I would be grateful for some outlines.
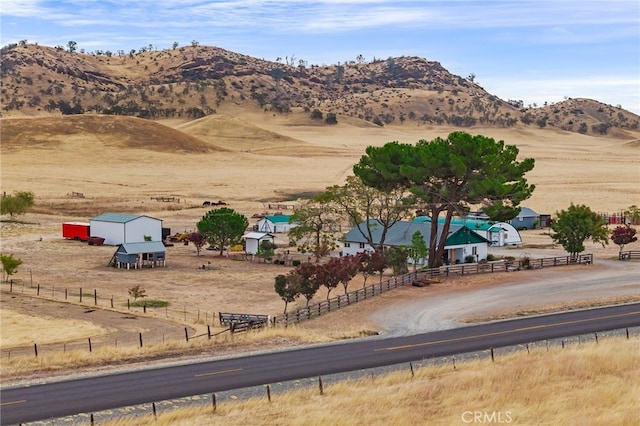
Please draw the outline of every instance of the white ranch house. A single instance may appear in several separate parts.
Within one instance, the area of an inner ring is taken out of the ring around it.
[[[155,242],[162,242],[162,220],[143,215],[136,215],[120,213],[105,213],[90,219],[90,228],[91,236],[101,237],[105,239],[104,244],[109,245],[119,245],[125,243],[133,243],[144,242],[149,239]]]
[[[464,225],[451,225],[446,239],[445,248],[446,252],[445,261],[451,263],[464,263],[468,256],[473,256],[475,262],[487,259],[489,241]],[[428,248],[431,231],[431,224],[427,222],[421,222],[399,221],[387,230],[384,246],[389,247],[411,246],[413,234],[417,231],[421,233]],[[342,255],[354,255],[363,251],[372,252],[376,250],[368,244],[362,232],[367,233],[366,227],[370,227],[374,243],[381,241],[382,227],[377,220],[370,220],[367,222],[363,222],[353,228],[344,236]],[[418,264],[425,264],[425,259],[416,259]],[[437,230],[441,237],[442,227],[440,223]]]

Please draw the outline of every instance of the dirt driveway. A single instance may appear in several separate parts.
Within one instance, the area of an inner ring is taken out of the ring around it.
[[[608,260],[598,260],[595,265],[578,265],[502,274],[500,282],[482,283],[486,277],[470,277],[463,279],[475,284],[465,287],[459,281],[458,288],[443,292],[425,287],[424,296],[402,301],[371,313],[369,318],[379,325],[383,334],[391,336],[412,334],[457,327],[471,320],[486,320],[492,318],[507,317],[517,313],[559,310],[572,305],[589,305],[597,301],[640,300],[640,263]]]

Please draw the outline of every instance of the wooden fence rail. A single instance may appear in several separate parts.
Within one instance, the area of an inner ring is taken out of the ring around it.
[[[628,251],[624,251],[619,253],[619,260],[623,260],[640,259],[640,250],[630,250]]]

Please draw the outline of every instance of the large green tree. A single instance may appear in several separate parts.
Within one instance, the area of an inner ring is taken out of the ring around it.
[[[589,239],[595,243],[600,243],[604,247],[608,242],[609,232],[604,219],[585,205],[577,205],[571,204],[569,208],[556,213],[556,218],[552,221],[551,226],[553,231],[550,235],[553,240],[562,245],[565,250],[573,257],[577,257],[577,255],[585,250],[584,242]]]
[[[0,214],[9,214],[13,220],[14,215],[20,215],[25,213],[29,208],[33,206],[35,197],[33,192],[27,191],[16,191],[12,194],[4,194],[0,199]]]
[[[364,184],[386,191],[397,189],[407,189],[431,219],[429,246],[429,267],[439,267],[442,263],[445,243],[453,213],[465,214],[473,205],[503,213],[508,209],[517,209],[521,202],[531,196],[535,186],[529,184],[523,175],[534,168],[534,160],[530,158],[518,161],[519,148],[481,135],[473,136],[464,132],[453,132],[446,139],[438,138],[431,141],[421,140],[414,145],[395,142],[388,143],[381,147],[368,146],[366,153],[354,167],[354,172]],[[442,215],[446,218],[439,233],[438,218]]]
[[[211,210],[205,214],[201,220],[196,225],[199,232],[207,237],[209,244],[220,248],[220,255],[223,255],[225,246],[227,246],[241,243],[242,238],[249,224],[246,217],[232,209],[223,206],[222,208]]]

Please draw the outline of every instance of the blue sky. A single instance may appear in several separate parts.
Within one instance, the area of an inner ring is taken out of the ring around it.
[[[523,100],[526,105],[561,101],[566,97],[589,97],[640,114],[640,2],[636,0],[581,0],[447,1],[327,0],[309,1],[287,0],[237,0],[215,1],[191,0],[10,0],[0,4],[1,45],[23,40],[49,46],[65,45],[71,40],[87,52],[96,50],[127,51],[152,45],[159,49],[170,48],[175,41],[181,46],[197,42],[268,60],[288,57],[319,65],[350,61],[361,55],[367,60],[392,56],[417,56],[439,62],[452,73],[466,77],[473,73],[478,84],[503,99]]]

